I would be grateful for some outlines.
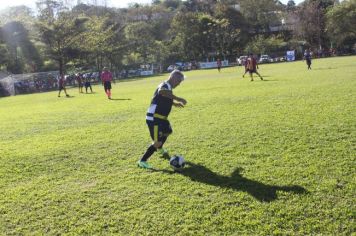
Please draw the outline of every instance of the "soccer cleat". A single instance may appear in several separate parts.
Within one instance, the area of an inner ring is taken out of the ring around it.
[[[162,149],[158,149],[157,151],[161,156],[162,157],[166,159],[169,159],[170,157],[167,149],[161,148]]]
[[[137,163],[138,167],[140,167],[146,169],[151,169],[152,168],[147,162],[143,161],[138,161]]]
[[[168,150],[164,149],[165,148],[161,148],[157,150],[158,153],[162,155],[164,155],[168,153]]]

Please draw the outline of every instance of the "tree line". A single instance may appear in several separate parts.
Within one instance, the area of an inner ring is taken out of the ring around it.
[[[35,11],[25,6],[10,7],[0,12],[0,69],[15,73],[28,73],[42,71],[58,70],[63,73],[77,69],[84,70],[100,70],[104,65],[116,70],[133,68],[143,64],[155,63],[164,66],[180,61],[200,61],[215,57],[231,59],[249,52],[259,54],[281,54],[288,50],[293,49],[301,52],[304,48],[323,49],[355,50],[356,34],[356,0],[306,0],[298,6],[291,0],[285,5],[279,1],[273,0],[154,0],[149,5],[131,4],[126,8],[115,8],[102,5],[83,3],[76,0],[38,0]]]

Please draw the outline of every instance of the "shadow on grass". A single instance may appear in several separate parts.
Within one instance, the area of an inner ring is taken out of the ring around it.
[[[311,70],[329,70],[338,69],[335,67],[321,67],[319,68],[315,68]]]
[[[118,101],[129,100],[133,100],[130,98],[126,98],[128,99],[124,98],[112,98],[110,100],[114,101]]]
[[[218,187],[232,189],[236,191],[241,191],[246,192],[252,196],[256,199],[261,202],[270,202],[275,200],[278,198],[277,191],[290,192],[294,194],[305,194],[309,192],[302,187],[297,185],[283,186],[271,185],[260,182],[250,179],[246,178],[241,174],[242,170],[241,168],[237,168],[230,176],[225,176],[217,174],[210,170],[204,166],[190,162],[186,162],[186,167],[182,171],[178,172],[166,170],[155,170],[171,174],[175,173],[183,175],[189,178],[194,181],[211,185]]]

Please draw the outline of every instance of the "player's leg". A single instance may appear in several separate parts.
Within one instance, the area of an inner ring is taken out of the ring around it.
[[[147,124],[149,129],[150,135],[153,141],[153,143],[147,148],[145,153],[144,154],[138,162],[138,166],[144,168],[148,169],[152,167],[147,163],[147,162],[149,158],[153,155],[153,153],[157,151],[158,147],[160,147],[162,146],[162,142],[158,140],[159,136],[159,132],[158,128],[159,128],[158,124],[154,124],[153,122],[149,122],[148,120]]]
[[[66,97],[70,97],[69,96],[67,92],[65,86],[63,89],[66,95]]]
[[[251,71],[249,71],[251,81],[253,81],[253,72]]]
[[[161,143],[162,141],[162,146],[157,149],[158,153],[160,153],[163,158],[169,159],[170,158],[168,150],[162,147],[168,138],[168,136],[172,134],[173,131],[171,126],[168,120],[165,121],[162,121],[161,126],[160,132],[162,129],[162,138],[160,138]]]
[[[105,81],[104,84],[104,89],[107,96],[109,96],[108,93],[109,88],[108,84],[109,83]]]
[[[255,72],[259,77],[262,81],[263,79],[263,78],[257,71],[257,69]]]

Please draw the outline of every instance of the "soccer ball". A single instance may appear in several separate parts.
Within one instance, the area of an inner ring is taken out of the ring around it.
[[[179,155],[175,155],[173,156],[172,156],[170,160],[170,164],[173,169],[178,170],[182,169],[185,165],[185,161],[183,156]]]

